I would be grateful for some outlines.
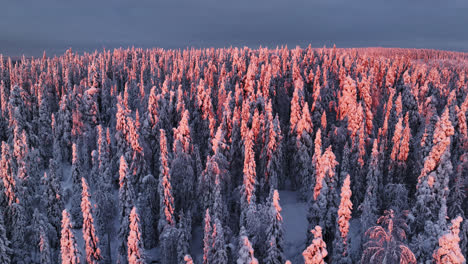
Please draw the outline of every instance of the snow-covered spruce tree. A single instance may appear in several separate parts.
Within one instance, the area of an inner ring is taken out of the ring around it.
[[[268,144],[270,141],[274,141],[270,144],[273,150],[276,148],[276,138],[270,138],[270,129],[273,125],[273,118],[272,113],[271,102],[267,102],[265,105],[265,110],[262,114],[263,120],[259,120],[258,110],[256,111],[257,115],[255,121],[256,129],[258,130],[260,138],[257,138],[258,146],[257,144],[258,155],[258,159],[257,174],[259,182],[259,189],[262,190],[258,192],[260,197],[260,199],[266,195],[266,193],[269,193],[269,179],[268,174],[266,170],[266,164],[270,158],[267,154],[268,150]],[[274,130],[271,136],[275,137]]]
[[[185,255],[184,258],[184,262],[181,262],[187,264],[192,264],[194,263],[192,257],[189,255]]]
[[[430,256],[437,246],[437,236],[442,236],[448,228],[446,220],[447,216],[447,200],[449,191],[448,186],[449,179],[452,172],[452,165],[450,159],[450,152],[446,151],[441,158],[440,163],[437,168],[428,175],[418,187],[416,194],[416,204],[413,208],[413,213],[416,218],[416,228],[419,221],[424,221],[423,229],[415,229],[419,231],[412,241],[410,245],[414,252],[418,260],[430,260]]]
[[[365,170],[364,164],[365,148],[364,131],[364,127],[361,127],[356,133],[351,146],[350,161],[351,164],[357,164],[351,167],[350,172],[352,182],[351,189],[354,194],[352,198],[353,204],[358,204],[362,203],[364,198],[365,184]]]
[[[290,133],[294,132],[296,129],[297,124],[299,121],[301,117],[301,112],[304,102],[304,97],[303,82],[297,82],[297,85],[294,86],[294,90],[290,105],[291,105],[290,110],[290,119],[289,123],[290,127]]]
[[[7,237],[5,226],[5,224],[3,218],[4,213],[3,210],[0,210],[0,263],[4,263],[7,264],[11,263],[11,259],[12,249],[10,246],[10,242]]]
[[[138,213],[136,207],[133,208],[129,216],[130,218],[130,229],[127,242],[127,248],[128,264],[142,264],[146,263],[144,253],[143,240],[140,229],[140,221]]]
[[[448,200],[448,214],[450,218],[454,218],[459,215],[465,220],[465,214],[463,202],[466,198],[466,193],[465,193],[463,176],[468,170],[468,153],[464,153],[460,158],[460,161],[457,167],[455,172],[455,176],[451,179],[450,184],[450,190]]]
[[[452,180],[451,188],[447,202],[448,208],[448,214],[449,218],[454,218],[458,216],[462,216],[462,219],[466,219],[464,208],[466,207],[463,201],[465,201],[466,197],[463,184],[463,176],[461,175],[466,175],[468,168],[468,154],[463,154],[460,158],[460,162],[457,167],[455,176]],[[467,252],[468,236],[468,221],[463,221],[460,232],[460,245],[462,252]]]
[[[328,203],[326,198],[329,191],[327,183],[325,179],[323,179],[320,185],[321,187],[320,192],[316,198],[310,197],[308,201],[308,210],[307,214],[308,226],[308,230],[311,230],[315,228],[315,226],[325,226],[325,218],[324,214],[327,210]],[[307,237],[306,244],[310,244],[314,238],[312,233],[307,231]],[[317,182],[316,185],[317,187]]]
[[[310,231],[313,235],[314,237],[309,246],[304,250],[302,254],[304,259],[304,263],[307,264],[325,264],[325,260],[323,260],[327,257],[328,253],[326,249],[326,243],[323,241],[322,236],[322,229],[320,226],[316,226],[315,228]]]
[[[407,179],[405,179],[407,164],[407,160],[409,153],[409,143],[411,136],[411,130],[409,126],[409,113],[407,112],[404,119],[404,129],[401,116],[395,126],[395,131],[393,137],[393,147],[390,156],[389,177],[393,178],[393,182],[403,184],[407,182]]]
[[[49,239],[44,228],[40,228],[39,233],[39,241],[38,246],[39,244],[40,258],[40,263],[47,264],[52,264],[53,262],[51,256],[51,248],[49,243]]]
[[[15,202],[17,202],[16,187],[16,183],[14,175],[16,171],[16,167],[13,159],[11,150],[10,146],[7,142],[3,141],[1,150],[2,154],[0,162],[1,176],[3,184],[3,191],[8,204],[10,205]]]
[[[279,264],[284,262],[283,246],[283,242],[284,238],[282,225],[283,219],[281,215],[281,207],[279,203],[279,194],[277,190],[271,190],[269,200],[270,205],[269,210],[269,214],[270,222],[268,223],[266,232],[267,234],[267,238],[265,242],[266,246],[266,257],[262,262],[269,264]]]
[[[424,162],[424,166],[418,178],[418,184],[420,184],[424,179],[431,171],[435,170],[442,156],[446,150],[450,148],[451,137],[454,133],[454,128],[450,120],[449,115],[449,110],[447,107],[439,118],[436,125],[433,137],[433,145],[431,150],[429,154],[426,158]]]
[[[349,142],[346,142],[343,148],[342,155],[341,153],[341,158],[340,167],[339,165],[340,173],[339,178],[342,182],[346,177],[346,176],[352,172],[352,166],[350,158],[351,156],[351,151],[349,146]]]
[[[127,140],[129,142],[131,149],[131,159],[129,159],[130,170],[132,173],[132,183],[137,193],[141,193],[141,187],[143,178],[147,175],[148,170],[141,141],[140,136],[140,129],[141,125],[139,119],[139,112],[137,111],[134,119],[132,118],[127,120],[129,128],[129,134]]]
[[[93,168],[97,169],[96,186],[97,190],[94,195],[96,203],[97,209],[95,212],[97,228],[100,234],[102,256],[105,258],[110,259],[110,249],[111,235],[114,231],[114,226],[108,224],[117,213],[117,204],[112,194],[114,187],[114,179],[117,177],[112,174],[113,166],[111,162],[111,155],[109,143],[110,143],[107,137],[109,130],[106,131],[101,125],[97,125],[97,164],[93,164]]]
[[[57,259],[52,259],[51,252],[52,254],[51,248],[49,242],[49,237],[56,238],[60,237],[55,232],[54,228],[49,224],[47,219],[41,212],[40,214],[37,208],[34,211],[32,219],[32,225],[27,228],[29,234],[32,234],[31,238],[32,242],[36,245],[35,252],[37,252],[41,260],[41,263],[50,263],[57,262]]]
[[[52,139],[52,156],[51,160],[53,160],[57,169],[58,179],[62,180],[63,178],[63,174],[61,166],[60,166],[63,161],[63,152],[61,143],[60,126],[59,128],[54,114],[52,114],[51,122],[53,138]],[[51,167],[50,160],[49,162],[49,168]]]
[[[215,191],[215,181],[216,177],[219,177],[220,169],[216,160],[215,156],[208,156],[207,159],[205,169],[202,173],[199,179],[198,187],[200,196],[199,199],[201,199],[200,203],[204,212],[208,208],[212,208],[215,201],[214,193]]]
[[[170,180],[171,176],[169,170],[169,155],[167,146],[167,142],[165,134],[165,131],[161,129],[160,132],[160,167],[159,184],[160,208],[160,214],[158,228],[160,232],[168,225],[173,226],[175,225],[174,212],[174,200],[172,194],[172,188]]]
[[[439,239],[439,246],[433,254],[433,258],[437,264],[448,263],[461,264],[467,262],[459,246],[460,239],[459,235],[460,231],[460,225],[463,220],[459,215],[457,218],[453,219],[449,232],[443,235]]]
[[[157,87],[153,86],[150,91],[148,99],[148,105],[146,113],[146,118],[144,123],[143,121],[143,134],[147,143],[150,147],[151,155],[150,169],[154,176],[159,174],[158,161],[159,163],[159,130],[161,127],[160,121],[161,113],[157,107],[160,107],[158,101],[161,97],[161,94],[157,94],[156,88]],[[162,109],[163,111],[166,109]]]
[[[119,232],[119,248],[118,263],[127,263],[127,241],[129,230],[129,216],[131,211],[134,206],[134,199],[136,199],[134,191],[130,182],[130,174],[127,163],[125,160],[124,156],[121,156],[120,163],[120,167],[119,172],[120,178],[119,185],[120,183],[119,194],[119,209],[120,207],[119,216],[120,225]]]
[[[112,171],[111,164],[111,156],[109,143],[106,137],[109,131],[105,129],[102,125],[98,125],[96,133],[97,133],[97,144],[96,142],[97,147],[98,161],[98,165],[99,178],[97,181],[98,188],[104,191],[111,187],[113,176],[111,175]]]
[[[51,120],[50,111],[48,105],[47,99],[45,96],[41,96],[41,98],[38,98],[39,104],[39,108],[38,131],[38,135],[40,144],[40,150],[41,160],[44,161],[44,165],[46,165],[52,155],[53,137],[51,125]]]
[[[350,176],[348,175],[345,179],[342,186],[340,195],[341,199],[338,211],[337,223],[337,227],[333,245],[333,253],[332,258],[334,263],[352,263],[348,253],[348,236],[350,224],[352,206],[351,197],[352,193],[350,187]]]
[[[178,262],[180,263],[184,263],[184,259],[186,255],[190,253],[190,242],[192,237],[191,236],[191,223],[189,218],[183,212],[179,215],[178,232],[177,248]]]
[[[209,263],[218,264],[226,264],[228,263],[228,259],[225,247],[224,230],[221,221],[217,218],[215,217],[213,222],[212,229],[212,233],[211,237],[212,241],[211,260]]]
[[[303,82],[298,82],[294,87],[293,95],[289,103],[290,107],[289,116],[289,120],[288,139],[288,144],[286,145],[287,151],[292,154],[290,156],[286,156],[287,160],[286,164],[289,170],[294,170],[288,173],[288,177],[293,187],[293,188],[297,188],[299,184],[297,175],[295,175],[296,171],[295,164],[296,152],[298,151],[297,138],[303,136],[297,133],[297,125],[301,119],[301,115],[303,111],[304,107],[304,97]],[[287,96],[287,97],[282,100],[286,101],[291,97]],[[309,121],[310,119],[310,111],[309,113]]]
[[[89,188],[85,178],[82,178],[82,195],[81,208],[83,216],[83,226],[82,231],[85,244],[86,259],[88,263],[99,263],[103,259],[100,248],[100,243],[97,232],[95,228],[94,219],[93,215],[91,202],[90,200],[91,196],[89,192]]]
[[[280,126],[281,125],[277,114],[273,120],[272,118],[272,113],[267,110],[267,114],[268,120],[266,130],[266,141],[261,153],[262,167],[264,171],[265,185],[266,190],[263,190],[268,193],[270,189],[274,189],[278,188],[278,185],[284,186],[285,176],[284,178],[283,171],[284,162],[283,157],[283,138]],[[271,107],[271,103],[269,103],[268,107]]]
[[[42,197],[43,205],[47,209],[46,214],[51,225],[54,227],[57,234],[60,232],[61,224],[61,213],[64,207],[63,203],[63,199],[61,193],[60,181],[57,176],[55,162],[52,158],[49,162],[49,174],[45,173],[42,179],[42,183],[44,187],[44,192]]]
[[[364,235],[370,240],[364,244],[364,251],[361,258],[361,264],[368,263],[398,263],[413,264],[417,263],[415,255],[413,253],[404,243],[406,239],[406,229],[407,227],[405,221],[401,218],[395,217],[393,210],[386,211],[384,216],[380,217],[377,223],[382,225],[375,226],[368,229]]]
[[[231,223],[229,222],[233,220],[230,220],[225,200],[222,193],[221,178],[219,174],[215,176],[214,201],[212,206],[213,216],[221,221],[221,223]],[[225,227],[229,229],[224,231],[226,232],[224,233],[229,234],[230,230],[228,226]]]
[[[204,264],[208,264],[212,259],[212,248],[211,248],[213,243],[212,234],[212,229],[211,218],[209,208],[206,211],[204,219],[204,228],[203,249],[203,262]]]
[[[28,122],[31,116],[30,107],[33,104],[27,105],[32,102],[27,98],[26,99],[27,93],[22,86],[15,84],[11,90],[9,101],[9,108],[8,106],[9,114],[9,126],[10,130],[17,126],[20,132],[24,130],[30,131],[32,124]],[[10,135],[12,135],[12,131],[10,131]]]
[[[28,227],[31,219],[27,219],[26,213],[26,209],[19,203],[16,202],[10,205],[7,215],[10,219],[6,226],[7,226],[10,233],[11,248],[13,249],[12,262],[21,264],[23,263],[27,263],[31,261],[30,256],[31,244],[26,243],[27,239],[26,235],[27,229],[27,225]]]
[[[312,122],[310,116],[309,108],[306,102],[302,111],[302,115],[299,121],[296,126],[296,133],[297,135],[295,145],[296,149],[294,161],[295,166],[295,170],[294,174],[296,178],[296,183],[301,185],[299,187],[302,199],[304,199],[309,196],[311,192],[310,187],[314,179],[314,174],[313,167],[311,162],[312,158],[312,140],[313,142],[312,133]]]
[[[244,143],[244,157],[243,184],[241,187],[241,213],[240,226],[245,226],[250,236],[256,235],[253,232],[256,226],[254,222],[255,222],[256,203],[255,198],[256,176],[256,167],[254,154],[253,147],[253,132],[249,131],[246,136]]]
[[[163,263],[173,264],[177,263],[177,242],[178,232],[175,226],[174,205],[174,199],[172,194],[171,177],[169,170],[169,161],[167,143],[166,135],[165,131],[161,129],[160,132],[160,166],[159,185],[158,190],[160,198],[160,208],[158,228],[159,232],[159,242],[163,253],[162,255]]]
[[[23,129],[23,132],[19,138],[15,138],[13,145],[14,152],[13,153],[16,158],[16,162],[18,166],[16,177],[16,186],[17,194],[24,208],[28,218],[32,215],[32,210],[35,191],[40,185],[40,177],[38,164],[41,163],[38,151],[35,149],[30,147],[26,135],[26,133]]]
[[[73,143],[72,148],[72,166],[71,170],[72,176],[71,174],[72,180],[72,192],[70,213],[72,217],[73,221],[73,228],[78,229],[82,227],[83,222],[83,218],[81,210],[81,199],[82,187],[81,178],[84,176],[83,173],[82,161],[80,156],[80,152],[78,148],[77,144]]]
[[[117,154],[113,157],[119,157],[124,155],[126,159],[131,159],[131,148],[130,143],[128,140],[130,137],[130,129],[129,124],[133,122],[132,118],[130,116],[132,111],[128,107],[128,105],[126,101],[122,99],[121,94],[117,98],[117,111],[115,115],[116,123],[115,137],[116,139],[116,148]]]
[[[207,86],[203,78],[200,78],[198,84],[196,88],[194,99],[195,103],[195,107],[192,112],[193,120],[192,122],[193,126],[193,137],[196,141],[200,148],[201,156],[205,158],[208,154],[209,148],[209,137],[214,135],[215,122],[212,103],[211,104],[210,92],[207,91],[212,88]]]
[[[61,264],[76,264],[80,263],[80,255],[74,235],[72,229],[71,221],[70,216],[65,208],[62,213],[62,220],[61,243],[60,241],[61,249]]]
[[[239,264],[258,264],[258,260],[254,257],[254,251],[250,242],[247,236],[240,236],[240,243],[241,247],[239,249],[238,258],[236,263]]]
[[[315,170],[316,170],[316,181],[314,189],[313,198],[318,203],[320,210],[313,213],[319,218],[319,223],[311,221],[309,221],[309,226],[311,230],[316,225],[322,226],[323,221],[324,233],[323,235],[326,242],[331,244],[333,239],[339,202],[338,183],[338,178],[336,174],[336,167],[338,163],[330,145],[318,160]],[[311,238],[309,234],[308,238],[308,242],[311,242]],[[313,210],[309,210],[309,212],[313,212]],[[326,183],[326,188],[323,187]],[[318,207],[312,207],[316,209]]]
[[[346,118],[348,119],[348,129],[351,133],[350,134],[351,139],[355,140],[354,139],[358,131],[361,126],[363,117],[362,108],[361,104],[358,104],[357,99],[357,92],[356,81],[352,77],[348,75],[344,80],[340,80],[342,88],[340,95],[338,99],[339,115],[339,119],[342,120]]]
[[[241,185],[243,178],[243,147],[241,134],[240,127],[240,111],[238,107],[235,107],[233,115],[232,126],[231,138],[230,151],[230,155],[229,166],[233,180],[231,181],[236,185]]]
[[[71,139],[72,126],[72,122],[71,103],[68,95],[62,95],[59,105],[59,110],[56,116],[56,126],[54,126],[54,137],[58,137],[58,141],[56,146],[58,145],[61,153],[61,157],[62,157],[64,161],[71,161],[72,144]]]
[[[154,176],[149,174],[143,178],[142,185],[144,192],[139,194],[139,203],[140,208],[147,208],[140,213],[142,221],[141,223],[144,243],[145,247],[152,248],[156,246],[158,236],[157,231],[159,210],[158,189],[158,183]]]
[[[371,227],[375,225],[378,218],[379,212],[379,187],[382,182],[381,164],[380,159],[380,155],[378,151],[378,144],[377,140],[374,140],[371,157],[371,161],[368,165],[368,170],[366,179],[367,183],[366,193],[365,194],[363,203],[358,207],[362,211],[360,219],[362,230],[366,230]]]
[[[225,138],[225,134],[222,127],[219,126],[216,134],[211,142],[213,153],[213,155],[207,157],[207,166],[199,178],[198,192],[209,196],[205,196],[203,202],[212,209],[214,217],[217,217],[225,227],[226,234],[230,232],[229,225],[240,223],[237,219],[229,216],[228,211],[228,207],[233,205],[229,203],[230,195],[235,188],[232,181],[231,175],[229,171],[229,163],[227,158],[229,149]]]
[[[428,261],[437,244],[437,236],[441,236],[447,229],[447,225],[446,221],[447,213],[448,183],[453,170],[450,158],[450,147],[451,137],[454,133],[454,128],[450,120],[448,108],[446,108],[436,124],[433,136],[433,145],[431,150],[424,162],[424,166],[418,179],[416,193],[416,203],[412,211],[415,217],[412,229],[417,235],[413,236],[411,246],[418,260]],[[437,234],[436,238],[433,234]]]

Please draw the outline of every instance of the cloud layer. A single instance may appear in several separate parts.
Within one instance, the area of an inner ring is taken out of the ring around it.
[[[245,46],[256,47],[260,45],[272,47],[285,44],[290,46],[311,44],[318,47],[335,43],[340,47],[387,46],[446,49],[451,50],[468,51],[468,0],[448,0],[444,1],[430,0],[290,0],[242,0],[236,1],[216,0],[100,0],[96,1],[44,0],[18,0],[16,1],[4,1],[0,15],[0,52],[14,57],[22,54],[38,56],[44,50],[50,54],[60,54],[69,46],[78,51],[91,51],[98,49],[125,46],[177,48],[183,48],[187,46],[204,47]]]

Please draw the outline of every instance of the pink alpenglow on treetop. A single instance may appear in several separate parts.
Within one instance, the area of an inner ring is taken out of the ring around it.
[[[301,118],[297,124],[296,130],[297,134],[297,139],[300,139],[302,136],[303,132],[311,133],[312,131],[312,123],[308,104],[307,101],[304,105],[302,112]]]
[[[183,112],[182,118],[177,128],[173,128],[174,138],[173,152],[175,153],[176,151],[176,142],[180,142],[182,146],[185,153],[191,153],[191,148],[190,150],[191,143],[190,132],[190,128],[188,123],[189,119],[189,114],[188,110],[185,110],[184,114]]]
[[[323,241],[322,236],[322,229],[320,226],[316,226],[311,232],[314,236],[314,238],[311,244],[306,248],[302,254],[303,255],[305,264],[325,264],[324,258],[328,255],[328,253],[326,249],[326,243]]]
[[[254,251],[250,242],[247,236],[244,236],[241,238],[243,242],[242,246],[239,251],[239,257],[237,260],[237,264],[258,264],[258,260],[254,257]]]
[[[448,263],[455,264],[462,264],[467,262],[461,250],[459,245],[460,241],[459,232],[460,234],[460,226],[463,219],[461,216],[459,216],[452,220],[452,224],[448,233],[444,234],[443,236],[439,238],[439,248],[434,252],[433,257],[437,264],[444,264]]]
[[[253,149],[253,132],[249,131],[244,143],[245,148],[244,153],[244,165],[243,174],[244,172],[243,181],[245,192],[243,195],[243,199],[245,199],[249,205],[250,204],[253,193],[254,195],[256,179],[256,174],[255,153]]]
[[[140,228],[140,218],[135,207],[134,206],[129,216],[130,220],[130,229],[128,237],[127,246],[128,254],[127,252],[128,258],[128,264],[145,264],[144,253],[143,240]]]
[[[92,212],[92,208],[88,186],[86,182],[85,178],[82,178],[82,196],[81,207],[83,215],[83,226],[82,230],[85,243],[86,259],[88,263],[93,264],[97,263],[102,260],[101,251],[99,247],[99,239],[96,231],[94,225],[94,220]]]
[[[80,263],[80,255],[78,250],[77,245],[72,229],[71,225],[70,216],[66,209],[62,213],[62,225],[60,246],[61,250],[61,258],[62,264],[76,264]]]
[[[191,256],[189,255],[185,255],[184,258],[185,264],[194,264]]]
[[[445,151],[450,148],[451,136],[454,135],[454,128],[450,120],[449,115],[449,110],[447,107],[438,121],[436,125],[433,137],[433,146],[429,154],[426,158],[424,162],[424,166],[418,179],[418,184],[420,184],[422,179],[437,167],[442,156]],[[432,182],[434,182],[434,179],[430,179],[427,181],[431,184],[428,185],[432,188]]]
[[[322,187],[322,182],[327,176],[333,179],[335,174],[335,168],[338,164],[338,163],[334,154],[331,149],[331,146],[326,149],[326,150],[323,154],[318,160],[316,170],[316,181],[314,189],[314,200],[316,200],[319,194]]]
[[[349,230],[349,222],[351,218],[351,212],[353,205],[351,201],[351,197],[352,193],[350,187],[350,178],[349,173],[344,180],[340,195],[341,199],[338,211],[338,218],[337,220],[340,232],[343,239],[343,242],[346,246],[347,242],[347,238]]]
[[[279,203],[280,197],[279,199],[279,194],[277,190],[274,190],[273,195],[273,205],[275,209],[276,213],[276,217],[278,221],[283,221],[281,214],[282,209]]]
[[[163,199],[162,203],[164,207],[163,207],[166,222],[173,227],[175,225],[174,216],[174,199],[172,195],[172,189],[170,181],[169,165],[168,160],[167,139],[166,141],[165,131],[161,129],[160,132],[160,149],[161,153],[160,158],[161,163],[160,168],[161,166],[162,181],[160,184],[163,189]]]

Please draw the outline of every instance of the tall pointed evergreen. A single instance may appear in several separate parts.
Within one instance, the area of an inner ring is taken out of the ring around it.
[[[119,173],[120,177],[119,184],[120,184],[119,193],[119,206],[120,210],[119,215],[120,226],[119,231],[119,248],[118,263],[127,263],[127,239],[129,231],[129,216],[131,211],[134,206],[135,196],[134,191],[130,182],[130,174],[127,163],[125,160],[124,156],[121,156]]]
[[[172,193],[171,177],[169,167],[170,166],[166,135],[165,131],[161,129],[160,132],[160,165],[159,186],[158,190],[160,198],[160,208],[158,228],[160,233],[159,237],[159,241],[163,253],[162,258],[164,263],[173,264],[177,263],[177,242],[178,232],[175,226],[174,205],[174,199]]]
[[[128,253],[127,252],[128,260],[128,264],[143,264],[147,262],[145,262],[143,242],[140,226],[140,219],[136,207],[133,207],[129,217],[130,217],[130,231],[128,237],[127,243],[127,247]]]
[[[83,218],[81,210],[81,197],[82,189],[81,178],[84,176],[83,173],[82,161],[80,156],[80,152],[78,148],[77,144],[74,143],[72,147],[72,172],[71,178],[72,176],[72,193],[70,213],[74,220],[73,225],[74,228],[81,228],[83,223]]]
[[[227,264],[228,262],[227,254],[225,248],[225,242],[223,225],[219,219],[215,217],[214,222],[213,220],[212,236],[211,234],[212,240],[212,260],[208,263],[221,264]]]
[[[90,198],[91,198],[86,180],[82,177],[82,197],[81,206],[83,217],[83,226],[82,230],[85,243],[86,259],[88,263],[98,263],[103,259],[100,248],[100,244],[97,232],[95,228],[94,220]]]
[[[241,246],[239,250],[239,255],[237,260],[237,264],[258,264],[258,260],[254,257],[254,251],[250,242],[247,236],[241,236],[240,238]]]
[[[80,256],[76,241],[72,229],[70,215],[65,208],[62,213],[62,222],[61,241],[60,246],[61,250],[61,264],[76,264],[80,263]]]
[[[334,241],[333,254],[332,258],[334,263],[351,263],[348,250],[348,236],[350,227],[350,223],[352,206],[351,197],[352,193],[350,187],[350,176],[348,175],[345,179],[342,186],[340,195],[341,199],[338,211],[337,223],[337,227]]]
[[[379,209],[379,186],[382,184],[380,162],[378,149],[377,140],[374,140],[371,157],[371,160],[369,164],[367,176],[366,178],[367,184],[366,192],[364,196],[364,200],[359,208],[362,212],[360,220],[364,231],[371,227],[375,225],[378,217]]]
[[[3,218],[3,211],[0,211],[0,263],[4,263],[7,264],[11,263],[11,257],[12,251],[11,247],[10,242],[7,237],[6,232],[5,226]]]
[[[264,243],[267,245],[266,254],[266,258],[264,259],[264,263],[271,264],[279,264],[284,262],[283,244],[284,238],[282,225],[283,219],[281,215],[281,211],[282,209],[279,203],[279,194],[277,190],[272,190],[270,193],[269,202],[270,204],[268,212],[270,221],[267,226],[267,239]]]

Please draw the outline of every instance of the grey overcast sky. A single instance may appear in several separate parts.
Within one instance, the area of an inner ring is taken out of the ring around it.
[[[0,53],[10,56],[40,56],[44,50],[50,55],[61,54],[69,47],[78,52],[100,50],[123,46],[176,48],[183,48],[189,46],[198,47],[261,46],[273,47],[286,44],[290,47],[311,45],[315,47],[330,46],[335,43],[338,47],[364,47],[371,46],[442,49],[468,52],[468,0],[237,0],[61,0],[2,0],[0,4]]]

